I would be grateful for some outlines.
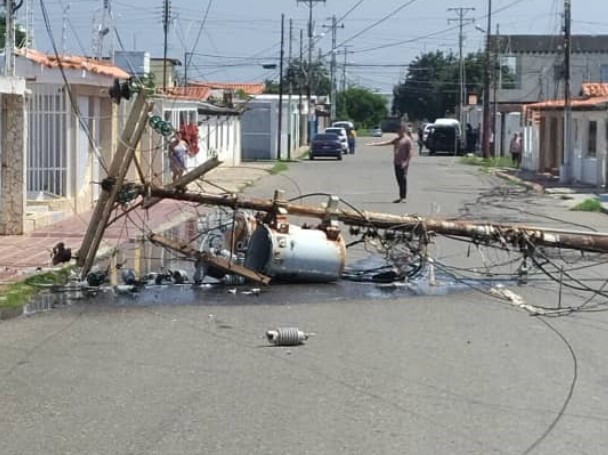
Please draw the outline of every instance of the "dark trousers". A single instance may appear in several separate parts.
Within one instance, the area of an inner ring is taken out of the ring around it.
[[[405,199],[407,195],[407,177],[406,172],[401,165],[394,165],[395,172],[395,176],[399,187],[399,199]]]
[[[518,169],[521,165],[521,161],[522,157],[521,153],[511,153],[512,160],[515,164]]]

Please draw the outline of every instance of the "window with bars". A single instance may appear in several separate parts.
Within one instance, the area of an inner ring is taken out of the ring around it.
[[[61,86],[45,86],[36,86],[29,100],[29,135],[27,173],[27,186],[28,192],[42,192],[67,198],[69,192],[68,177],[68,151],[70,147],[68,134],[70,115],[69,117],[67,98]]]

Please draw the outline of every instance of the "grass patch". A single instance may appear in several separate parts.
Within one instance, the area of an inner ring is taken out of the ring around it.
[[[515,168],[515,164],[510,157],[499,157],[483,158],[478,156],[472,155],[468,155],[462,157],[460,161],[463,164],[478,166],[485,168]]]
[[[287,171],[289,167],[287,162],[283,161],[277,161],[273,167],[269,170],[269,173],[273,175],[283,172]]]
[[[369,137],[370,135],[370,130],[366,128],[361,128],[356,130],[357,137]]]
[[[72,266],[56,271],[41,273],[29,277],[22,281],[10,284],[0,287],[0,308],[10,309],[23,307],[30,302],[33,297],[46,287],[54,285],[62,285],[67,283],[70,273],[75,267]]]
[[[576,205],[576,206],[571,209],[575,211],[594,212],[602,212],[603,210],[601,202],[596,198],[589,198]]]

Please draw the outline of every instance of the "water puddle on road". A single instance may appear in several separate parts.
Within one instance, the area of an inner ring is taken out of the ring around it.
[[[185,260],[158,246],[144,240],[130,242],[113,260],[103,261],[95,266],[100,270],[108,271],[106,278],[113,278],[117,286],[111,286],[106,283],[96,287],[82,287],[82,283],[70,283],[64,287],[45,290],[26,307],[24,313],[28,315],[82,303],[115,306],[186,305],[290,305],[327,302],[341,302],[367,300],[372,301],[446,295],[476,289],[487,291],[497,283],[490,280],[478,279],[462,280],[438,273],[433,277],[428,268],[421,269],[406,282],[387,283],[369,282],[363,280],[343,280],[329,284],[274,284],[269,286],[221,284],[212,279],[200,285],[193,284],[194,265],[192,261]],[[379,256],[369,255],[353,260],[347,268],[351,279],[355,276],[362,277],[352,272],[382,269],[385,264]],[[198,235],[197,221],[193,220],[165,233],[169,238],[196,239]],[[135,286],[125,286],[120,279],[124,270],[132,270],[136,277],[149,276],[146,284]],[[158,280],[158,276],[179,270],[187,278],[185,284],[167,284],[166,280]]]

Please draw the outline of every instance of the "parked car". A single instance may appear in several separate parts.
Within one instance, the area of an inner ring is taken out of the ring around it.
[[[350,121],[337,121],[332,123],[332,127],[338,127],[343,128],[348,131],[354,129],[355,129],[354,123]]]
[[[338,135],[342,144],[342,150],[344,154],[348,153],[349,149],[348,137],[347,130],[342,127],[329,127],[324,130],[324,133],[333,134]]]
[[[309,155],[309,159],[313,160],[318,157],[334,157],[342,161],[343,148],[343,144],[340,137],[336,134],[332,133],[321,133],[314,136],[313,138]]]
[[[438,152],[446,152],[454,154],[461,154],[463,150],[462,140],[459,122],[455,120],[449,121],[443,121],[451,119],[440,119],[433,124],[426,143],[429,150],[429,154],[433,155]]]
[[[370,130],[370,136],[375,137],[382,137],[383,133],[381,128],[378,126],[371,129]]]

